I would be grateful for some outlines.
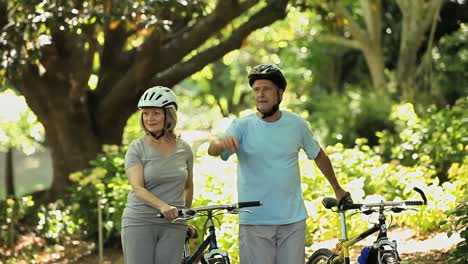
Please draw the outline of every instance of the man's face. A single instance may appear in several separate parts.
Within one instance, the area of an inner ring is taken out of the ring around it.
[[[254,82],[252,86],[253,92],[253,96],[255,104],[257,108],[260,112],[267,112],[271,110],[273,106],[277,104],[282,97],[284,90],[278,88],[272,81],[264,79],[259,79]],[[278,94],[279,96],[281,98],[278,98]]]

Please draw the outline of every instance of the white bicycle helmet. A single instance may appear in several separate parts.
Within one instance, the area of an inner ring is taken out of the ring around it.
[[[138,108],[153,107],[169,108],[170,107],[178,109],[177,100],[175,93],[170,89],[166,87],[162,86],[157,86],[147,89],[141,97],[138,103]]]

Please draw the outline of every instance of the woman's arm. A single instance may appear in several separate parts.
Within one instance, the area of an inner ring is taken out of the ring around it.
[[[127,169],[126,173],[130,183],[133,191],[136,197],[145,203],[155,208],[159,209],[166,219],[172,220],[178,217],[178,211],[176,207],[169,205],[157,197],[152,193],[147,190],[144,186],[143,168],[143,164],[139,164],[134,166]]]
[[[186,208],[191,208],[193,199],[194,188],[193,183],[193,166],[191,167],[188,166],[187,173],[188,171],[188,177],[186,181],[184,189],[185,203]]]

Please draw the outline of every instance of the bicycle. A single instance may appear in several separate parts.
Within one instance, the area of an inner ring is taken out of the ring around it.
[[[182,261],[181,264],[189,264],[201,262],[203,264],[231,264],[230,259],[227,251],[218,248],[215,226],[213,220],[218,218],[215,216],[222,214],[237,214],[242,212],[251,213],[251,211],[240,208],[260,206],[262,205],[262,201],[250,201],[246,202],[242,202],[226,205],[215,205],[179,210],[179,217],[172,221],[188,220],[203,216],[207,218],[205,224],[208,229],[208,234],[200,245],[196,249],[195,253],[191,254],[190,247],[190,240],[198,237],[198,235],[195,228],[189,229],[188,228]],[[157,217],[163,217],[161,214]]]
[[[423,200],[410,200],[386,202],[382,201],[378,203],[352,204],[343,204],[341,201],[339,202],[334,198],[327,197],[322,200],[324,207],[338,213],[340,217],[340,223],[342,235],[342,239],[337,244],[333,252],[326,248],[321,248],[315,251],[308,259],[307,264],[351,264],[350,260],[349,249],[358,242],[375,233],[379,232],[377,237],[371,248],[367,263],[390,264],[398,264],[401,260],[397,248],[396,240],[390,241],[387,235],[388,228],[386,224],[386,219],[385,212],[390,211],[397,213],[410,209],[417,210],[409,206],[419,206],[427,204],[427,200],[423,191],[415,186],[414,190],[420,194]],[[355,210],[350,216],[360,213],[368,215],[374,213],[378,213],[378,222],[372,227],[362,233],[352,237],[348,238],[346,224],[346,216],[345,212],[349,210]]]

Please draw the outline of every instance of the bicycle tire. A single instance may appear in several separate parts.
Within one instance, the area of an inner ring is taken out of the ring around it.
[[[397,257],[396,257],[392,254],[385,254],[382,258],[382,264],[399,264],[399,261]]]
[[[331,250],[325,248],[322,248],[317,250],[308,258],[308,262],[307,260],[306,264],[327,264],[332,262],[330,262],[331,258],[335,255]],[[342,263],[340,260],[339,262],[335,262],[335,264],[340,264]]]

